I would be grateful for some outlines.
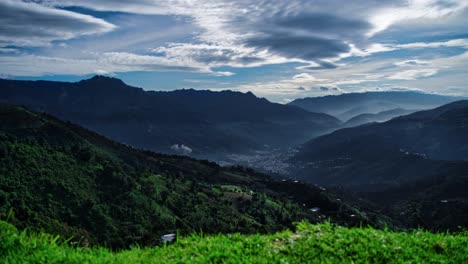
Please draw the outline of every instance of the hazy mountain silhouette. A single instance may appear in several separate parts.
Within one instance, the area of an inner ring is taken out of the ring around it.
[[[289,103],[289,105],[295,105],[311,112],[324,113],[334,116],[344,121],[346,121],[361,114],[369,114],[382,112],[398,108],[407,109],[428,109],[440,106],[447,103],[462,99],[461,98],[409,91],[390,91],[388,92],[377,92],[355,93],[298,99]]]
[[[286,146],[302,143],[314,137],[331,131],[340,125],[340,121],[330,115],[311,113],[297,107],[272,103],[251,93],[244,93],[228,91],[214,92],[210,91],[182,90],[167,92],[146,91],[127,85],[118,79],[100,76],[96,76],[90,79],[74,83],[42,81],[28,81],[0,80],[0,102],[24,105],[34,110],[46,112],[94,130],[113,139],[136,147],[165,152],[178,152],[179,150],[199,156],[208,156],[222,153],[243,152],[264,147],[264,145],[277,146]]]
[[[432,229],[450,228],[455,230],[458,225],[467,227],[468,197],[467,189],[468,185],[468,100],[451,103],[435,109],[417,112],[409,115],[398,117],[383,123],[375,123],[339,130],[306,143],[292,160],[298,170],[291,173],[299,179],[321,185],[338,187],[359,192],[359,196],[386,209],[389,214],[406,222]]]
[[[345,122],[343,126],[346,127],[351,127],[369,123],[378,122],[384,122],[389,120],[395,117],[406,115],[418,111],[416,110],[409,110],[399,108],[380,112],[375,114],[371,114],[367,113],[365,114],[361,114],[352,118],[346,122]]]
[[[448,161],[468,161],[468,101],[464,100],[451,103],[432,110],[422,111],[405,116],[398,117],[383,123],[374,123],[351,128],[340,129],[330,134],[316,138],[303,145],[295,159],[307,164],[304,175],[312,175],[310,180],[325,184],[350,185],[360,189],[365,184],[396,183],[421,177],[425,174],[432,175],[446,169],[449,164],[456,164]],[[317,172],[309,173],[309,169]]]

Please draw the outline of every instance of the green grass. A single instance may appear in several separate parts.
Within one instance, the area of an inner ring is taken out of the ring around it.
[[[5,263],[353,263],[468,263],[468,235],[464,234],[436,234],[424,231],[416,231],[412,233],[394,232],[369,228],[347,228],[326,224],[313,225],[305,222],[298,224],[296,232],[285,231],[269,235],[246,235],[236,234],[203,236],[195,235],[181,238],[175,243],[170,245],[150,248],[141,248],[135,247],[129,250],[114,252],[102,247],[96,248],[77,247],[64,242],[59,242],[58,238],[44,233],[20,232],[13,226],[5,222],[0,222],[0,262]]]

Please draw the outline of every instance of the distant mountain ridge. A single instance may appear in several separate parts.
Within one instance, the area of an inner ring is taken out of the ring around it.
[[[418,110],[409,110],[398,108],[396,109],[395,109],[379,112],[375,114],[371,114],[367,113],[365,114],[361,114],[352,118],[346,122],[345,122],[343,126],[346,127],[351,127],[369,123],[378,122],[384,122],[396,117],[405,115],[410,114],[417,111]]]
[[[0,102],[24,105],[38,111],[43,111],[87,127],[118,141],[141,148],[170,153],[174,153],[173,145],[183,145],[195,155],[204,157],[221,153],[243,152],[264,147],[264,145],[283,146],[302,143],[307,140],[330,131],[341,125],[340,121],[333,117],[325,114],[311,113],[297,107],[277,104],[258,98],[251,93],[244,93],[228,91],[215,92],[211,91],[179,90],[168,92],[147,91],[127,85],[118,79],[101,76],[96,76],[90,79],[74,83],[41,81],[28,81],[0,80]]]
[[[339,130],[312,140],[304,145],[292,160],[296,169],[292,174],[298,179],[311,183],[337,187],[358,192],[363,197],[386,208],[393,216],[430,229],[441,229],[449,227],[453,230],[460,226],[468,226],[468,172],[468,100],[455,102],[433,109],[398,117],[383,123],[373,123]]]
[[[463,99],[464,98],[409,91],[388,91],[384,92],[349,93],[347,94],[335,95],[297,99],[288,104],[296,106],[312,112],[325,113],[336,117],[344,121],[350,120],[352,118],[362,114],[373,114],[398,108],[407,109],[430,109],[455,101]]]
[[[311,157],[318,158],[333,158],[339,155],[343,157],[353,157],[357,155],[363,158],[375,159],[375,154],[372,150],[376,150],[376,153],[383,153],[377,149],[401,152],[418,153],[428,158],[438,160],[463,160],[468,161],[468,100],[458,101],[433,109],[398,117],[383,123],[374,123],[351,128],[340,129],[327,135],[316,138],[305,144],[297,155],[298,158],[310,159]],[[379,144],[364,144],[371,141],[379,142]]]

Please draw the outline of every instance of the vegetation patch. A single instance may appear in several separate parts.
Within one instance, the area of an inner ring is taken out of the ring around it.
[[[0,258],[7,263],[162,263],[468,263],[468,237],[466,233],[453,234],[445,233],[432,233],[420,230],[409,233],[384,230],[376,230],[372,228],[347,228],[327,223],[314,225],[306,222],[298,223],[295,233],[288,230],[268,235],[254,234],[250,235],[234,234],[224,234],[204,236],[196,234],[180,238],[173,244],[156,247],[141,248],[136,246],[128,250],[112,251],[103,247],[78,247],[47,234],[24,231],[20,232],[11,224],[0,221]]]

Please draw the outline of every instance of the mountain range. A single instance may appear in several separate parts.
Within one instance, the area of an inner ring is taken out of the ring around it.
[[[468,226],[468,197],[465,191],[468,185],[468,101],[453,97],[413,92],[379,92],[301,99],[286,105],[272,103],[251,93],[180,90],[169,92],[146,91],[130,86],[115,78],[97,76],[75,83],[57,82],[0,80],[0,102],[25,106],[2,106],[0,132],[2,139],[0,151],[3,178],[0,184],[0,200],[4,202],[0,214],[6,214],[9,208],[16,208],[19,226],[32,226],[49,229],[54,233],[79,235],[94,243],[109,241],[117,248],[132,243],[153,243],[148,234],[201,228],[210,232],[252,232],[278,230],[296,219],[323,220],[322,214],[342,224],[368,223],[375,226],[422,227],[434,230],[453,230],[460,226]],[[293,181],[277,174],[275,179],[247,168],[216,165],[211,162],[155,153],[151,151],[215,160],[223,156],[229,157],[225,164],[252,164],[266,172],[286,173]],[[36,189],[46,193],[47,197],[31,193]],[[320,214],[307,208],[321,208]],[[130,223],[139,223],[136,227],[124,226]],[[348,122],[343,122],[329,114],[333,114]],[[333,190],[329,193],[320,185]],[[99,234],[101,227],[108,231]]]
[[[410,91],[388,91],[384,92],[349,93],[338,95],[333,95],[321,97],[313,97],[297,99],[288,104],[300,107],[311,112],[325,113],[336,117],[343,121],[348,121],[352,118],[362,114],[375,114],[380,112],[398,109],[410,110],[415,109],[423,110],[438,107],[444,104],[463,99],[460,97],[447,96]]]
[[[221,167],[214,163],[180,156],[166,155],[135,149],[110,140],[100,135],[68,122],[64,122],[46,113],[36,113],[19,106],[0,105],[0,215],[2,219],[9,218],[17,227],[44,230],[84,244],[99,244],[117,248],[128,247],[136,243],[140,245],[157,244],[161,234],[175,232],[190,233],[202,230],[207,233],[230,232],[252,233],[279,230],[292,226],[293,222],[306,219],[312,222],[321,222],[326,218],[343,225],[353,225],[364,223],[382,227],[393,223],[391,219],[371,210],[361,210],[351,201],[346,201],[331,193],[310,185],[290,180],[278,180],[244,167]],[[7,217],[13,208],[14,218]]]
[[[468,196],[466,191],[468,183],[468,100],[455,102],[433,109],[398,117],[383,123],[373,123],[339,130],[312,140],[302,146],[299,152],[291,159],[296,169],[293,175],[299,179],[312,183],[352,190],[359,193],[363,197],[389,210],[393,216],[406,218],[406,220],[430,229],[447,228],[456,229],[458,225],[467,226]],[[407,216],[411,213],[412,217]]]
[[[374,114],[368,113],[358,115],[350,119],[344,123],[343,127],[352,127],[364,124],[376,122],[384,122],[396,117],[405,115],[410,114],[417,111],[418,110],[409,110],[398,108],[394,109],[380,112]]]
[[[136,147],[166,153],[189,154],[193,156],[214,158],[225,153],[243,153],[264,148],[265,146],[282,147],[302,143],[316,136],[324,134],[337,128],[342,124],[336,118],[326,114],[309,112],[295,106],[272,103],[262,98],[258,98],[251,93],[244,93],[228,91],[215,92],[211,91],[179,90],[168,92],[147,91],[127,85],[118,79],[101,76],[96,76],[90,79],[74,83],[41,81],[0,80],[0,102],[5,103],[23,105],[34,110],[49,113],[64,120],[74,122],[120,142]]]

